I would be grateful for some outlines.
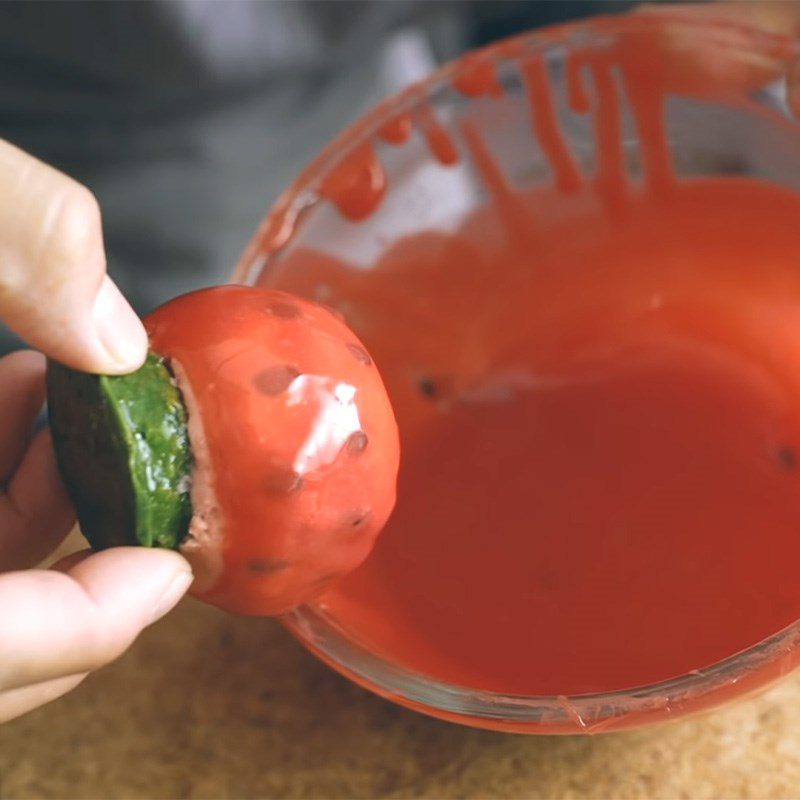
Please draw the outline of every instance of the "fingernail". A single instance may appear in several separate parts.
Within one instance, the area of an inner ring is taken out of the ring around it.
[[[149,622],[150,625],[155,622],[171,611],[184,595],[194,579],[191,572],[185,571],[181,571],[172,580],[155,604],[153,608]]]
[[[146,332],[140,320],[111,279],[106,276],[96,298],[93,313],[96,333],[113,363],[109,368],[116,371],[127,372],[137,369],[141,366],[146,356],[148,343]]]

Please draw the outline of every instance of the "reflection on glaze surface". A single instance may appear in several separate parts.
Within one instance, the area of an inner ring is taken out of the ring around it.
[[[294,461],[294,470],[301,476],[318,470],[335,462],[353,434],[362,432],[356,402],[356,390],[354,386],[334,381],[329,378],[311,375],[299,375],[287,389],[286,402],[287,406],[315,404],[318,409],[307,435],[298,448]]]

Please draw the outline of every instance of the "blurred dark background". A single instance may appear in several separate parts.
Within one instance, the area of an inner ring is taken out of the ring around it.
[[[627,11],[633,2],[482,0],[287,1],[203,0],[136,2],[0,2],[0,135],[89,185],[101,203],[111,273],[141,313],[179,292],[226,279],[250,235],[277,194],[332,136],[372,104],[468,49],[529,28],[594,14]]]

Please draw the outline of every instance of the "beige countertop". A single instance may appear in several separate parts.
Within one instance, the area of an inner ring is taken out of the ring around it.
[[[173,614],[149,630],[124,658],[89,679],[71,696],[0,728],[0,798],[386,798],[781,798],[800,798],[800,675],[763,694],[706,717],[650,730],[589,738],[512,736],[457,727],[403,710],[352,685],[315,660],[272,621],[229,617],[189,600]]]

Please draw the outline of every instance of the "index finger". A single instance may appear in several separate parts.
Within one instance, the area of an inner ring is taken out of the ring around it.
[[[0,140],[0,316],[11,329],[33,346],[65,364],[91,372],[116,373],[131,371],[141,365],[146,354],[147,340],[143,326],[106,272],[100,211],[94,196],[84,186],[5,141]]]

